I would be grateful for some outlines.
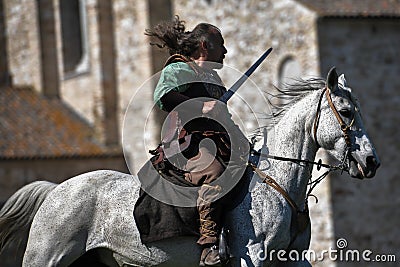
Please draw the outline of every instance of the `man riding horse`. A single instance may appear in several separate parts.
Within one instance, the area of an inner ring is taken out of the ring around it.
[[[185,23],[176,16],[173,21],[160,23],[152,29],[147,29],[145,33],[161,42],[160,47],[167,47],[171,56],[167,61],[162,72],[154,93],[154,100],[157,106],[169,114],[162,140],[163,155],[167,155],[167,160],[183,171],[185,180],[199,187],[197,202],[197,207],[200,218],[200,237],[197,242],[203,248],[199,265],[216,265],[220,264],[218,249],[218,236],[221,230],[222,211],[224,204],[224,198],[218,201],[224,188],[214,182],[224,173],[228,165],[235,166],[228,175],[239,176],[230,178],[239,180],[243,173],[250,147],[247,139],[236,124],[232,120],[225,104],[218,101],[226,91],[215,69],[220,69],[227,52],[221,32],[217,27],[206,23],[200,23],[191,31],[185,31]],[[174,142],[178,139],[178,147],[174,147]],[[211,139],[213,144],[204,140]],[[180,151],[184,158],[179,157]]]

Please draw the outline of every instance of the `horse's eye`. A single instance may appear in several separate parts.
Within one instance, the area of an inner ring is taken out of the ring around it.
[[[350,117],[352,112],[351,111],[350,109],[342,109],[338,112],[344,117]]]

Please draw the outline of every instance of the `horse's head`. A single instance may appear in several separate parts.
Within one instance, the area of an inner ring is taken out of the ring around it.
[[[365,130],[358,101],[353,95],[350,88],[346,86],[346,82],[343,73],[339,78],[334,67],[329,72],[326,82],[326,87],[322,93],[314,126],[314,138],[316,142],[338,160],[348,165],[349,174],[353,177],[361,178],[370,178],[374,176],[380,164],[379,159],[371,142]]]

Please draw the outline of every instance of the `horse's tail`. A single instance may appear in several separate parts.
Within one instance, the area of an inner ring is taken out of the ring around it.
[[[0,211],[0,254],[7,245],[13,241],[26,241],[28,233],[34,217],[36,213],[48,194],[58,185],[56,184],[44,181],[37,181],[24,186],[9,198]]]

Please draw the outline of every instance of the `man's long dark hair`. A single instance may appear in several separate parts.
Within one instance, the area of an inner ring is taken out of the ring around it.
[[[201,23],[196,26],[192,31],[185,31],[185,21],[179,19],[179,16],[175,16],[172,21],[163,22],[158,24],[152,29],[146,29],[145,34],[146,35],[156,38],[160,43],[149,43],[152,45],[156,45],[161,48],[167,48],[170,55],[176,54],[180,54],[184,56],[188,57],[192,56],[194,52],[198,49],[201,41],[208,41],[210,34],[215,34],[216,31],[219,32],[219,29],[213,25],[206,23]]]

